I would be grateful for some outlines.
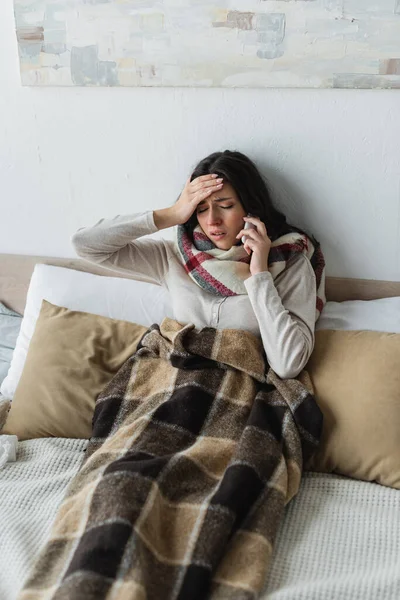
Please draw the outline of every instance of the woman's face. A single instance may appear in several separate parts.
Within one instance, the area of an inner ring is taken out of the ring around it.
[[[198,205],[196,214],[198,222],[204,232],[217,248],[225,250],[229,249],[238,242],[236,236],[244,226],[243,218],[246,214],[232,186],[228,183],[224,183],[223,187]]]

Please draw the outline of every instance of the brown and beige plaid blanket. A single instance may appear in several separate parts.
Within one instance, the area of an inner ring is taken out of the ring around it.
[[[256,599],[266,578],[276,534],[287,504],[298,492],[304,464],[317,448],[322,428],[322,414],[309,387],[297,379],[281,380],[266,363],[261,341],[250,333],[239,330],[196,329],[167,318],[146,330],[136,351],[123,365],[97,399],[93,421],[93,433],[80,469],[73,479],[57,514],[51,533],[19,597],[24,600],[191,600]]]

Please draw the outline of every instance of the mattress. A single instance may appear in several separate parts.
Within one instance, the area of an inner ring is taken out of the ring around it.
[[[261,598],[276,600],[384,600],[400,598],[400,492],[377,484],[357,481],[346,477],[309,472],[304,474],[298,495],[287,505],[277,536],[269,572]],[[52,522],[69,482],[78,469],[88,441],[59,438],[47,438],[19,442],[17,462],[8,464],[0,472],[1,549],[0,556],[0,600],[14,600],[20,590],[38,552],[49,534]]]

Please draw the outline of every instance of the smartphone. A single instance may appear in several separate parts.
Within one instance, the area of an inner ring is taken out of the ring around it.
[[[247,221],[246,223],[245,221],[244,229],[256,229],[256,226],[253,224]],[[244,244],[246,240],[246,236],[242,236],[241,240],[243,244]],[[251,217],[255,215],[253,215],[249,213],[248,212],[247,217]]]

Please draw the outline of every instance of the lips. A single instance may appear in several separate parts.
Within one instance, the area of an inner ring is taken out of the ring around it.
[[[214,237],[221,237],[226,234],[225,233],[225,232],[210,232],[210,235]]]

